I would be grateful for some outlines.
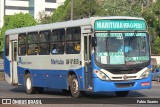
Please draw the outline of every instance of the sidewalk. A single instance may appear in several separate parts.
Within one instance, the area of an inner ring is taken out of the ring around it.
[[[0,81],[4,80],[4,72],[0,72]]]

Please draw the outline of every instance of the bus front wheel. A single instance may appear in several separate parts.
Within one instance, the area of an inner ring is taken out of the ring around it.
[[[129,91],[118,91],[114,93],[119,97],[126,97],[129,93]]]
[[[25,75],[25,86],[27,94],[32,94],[36,93],[36,89],[37,88],[33,87],[32,79],[31,81],[31,75],[29,73]]]
[[[72,75],[71,80],[70,90],[71,94],[72,97],[77,98],[81,96],[81,91],[80,93],[78,81],[75,75]]]

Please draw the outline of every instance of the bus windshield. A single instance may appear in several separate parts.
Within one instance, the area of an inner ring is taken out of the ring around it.
[[[142,32],[128,33],[124,32],[126,33],[95,33],[95,37],[97,38],[97,45],[95,48],[95,57],[97,62],[101,64],[116,65],[118,64],[129,65],[139,64],[150,61],[149,60],[149,47],[147,33]]]

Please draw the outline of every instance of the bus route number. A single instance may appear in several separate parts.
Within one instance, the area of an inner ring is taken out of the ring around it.
[[[66,59],[66,64],[79,64],[80,60],[79,62],[79,59]]]

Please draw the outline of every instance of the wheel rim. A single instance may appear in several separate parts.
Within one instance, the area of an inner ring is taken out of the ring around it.
[[[72,86],[73,93],[77,93],[78,91],[78,83],[77,79],[73,79]]]
[[[26,82],[26,86],[29,91],[31,88],[31,79],[29,78],[27,78]]]

